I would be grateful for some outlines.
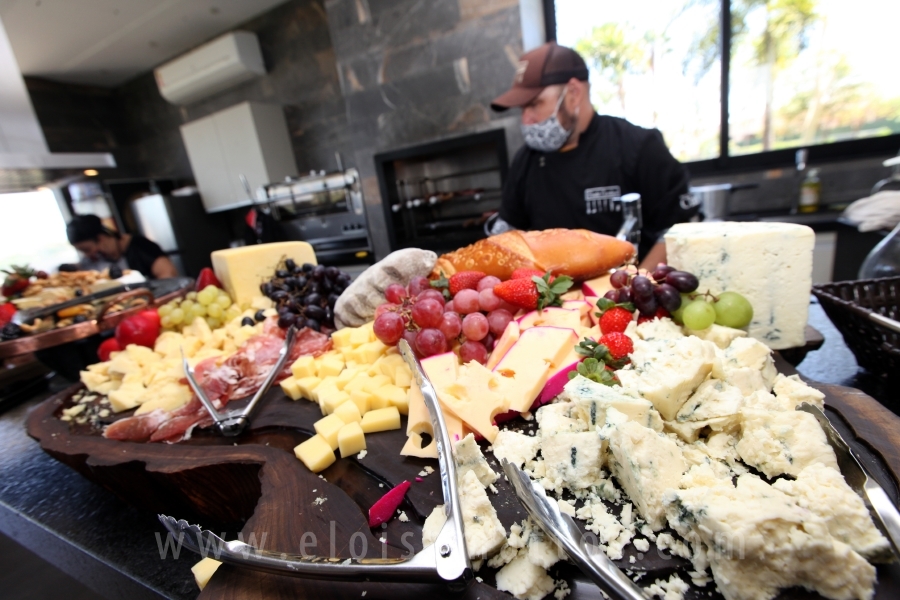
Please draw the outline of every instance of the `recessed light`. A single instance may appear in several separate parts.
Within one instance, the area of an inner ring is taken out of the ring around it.
[[[91,177],[96,176],[98,175],[98,171],[94,169],[87,169],[83,171],[83,175]]]

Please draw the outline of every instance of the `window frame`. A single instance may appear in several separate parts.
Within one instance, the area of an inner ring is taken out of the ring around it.
[[[694,176],[736,173],[788,167],[794,168],[797,149],[808,149],[807,163],[824,163],[895,155],[900,149],[900,133],[884,136],[819,144],[733,156],[729,154],[729,115],[728,104],[730,88],[731,26],[730,0],[720,0],[720,46],[721,50],[720,69],[721,80],[720,91],[720,120],[719,153],[718,158],[684,162]],[[545,33],[547,41],[557,41],[555,0],[542,0],[544,13]]]

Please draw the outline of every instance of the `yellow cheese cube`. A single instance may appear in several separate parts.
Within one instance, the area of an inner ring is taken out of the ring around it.
[[[302,397],[306,398],[310,400],[314,400],[314,391],[321,382],[323,381],[317,377],[310,376],[296,379],[295,382]]]
[[[113,391],[118,389],[121,385],[121,380],[110,380],[106,382],[99,385],[94,389],[89,390],[98,393],[107,395]]]
[[[387,349],[387,346],[379,340],[375,340],[362,345],[357,350],[357,354],[361,363],[366,364],[371,364],[381,357]]]
[[[280,383],[280,385],[285,394],[293,400],[297,400],[301,398],[302,394],[297,383],[297,379],[293,376],[289,376]]]
[[[370,433],[391,430],[400,428],[400,413],[396,407],[393,406],[389,407],[370,411],[363,416],[360,425],[364,433]]]
[[[356,328],[343,328],[333,333],[331,338],[335,349],[340,349],[351,346],[350,337],[355,329]]]
[[[311,399],[321,403],[321,399],[320,397],[340,391],[336,386],[332,380],[319,380],[320,382],[313,391]]]
[[[344,391],[349,392],[363,390],[367,383],[370,379],[365,372],[357,372],[357,375],[350,380],[344,387]]]
[[[195,578],[196,583],[201,591],[203,590],[215,572],[222,563],[212,558],[206,557],[190,568]]]
[[[348,399],[336,408],[331,416],[337,416],[345,423],[358,422],[362,419],[362,415],[359,409],[352,399]]]
[[[350,398],[356,405],[361,415],[366,414],[372,407],[372,395],[368,392],[361,390],[355,390],[350,393]]]
[[[332,450],[338,449],[338,431],[346,424],[338,415],[330,414],[314,423],[314,429],[318,435],[322,437],[330,446]]]
[[[148,413],[159,408],[168,411],[177,410],[188,403],[192,396],[192,391],[188,386],[180,384],[176,380],[165,384],[155,386],[147,390],[144,396],[150,398],[139,406],[135,412],[135,415]]]
[[[380,368],[382,374],[387,376],[393,380],[394,378],[394,374],[399,365],[405,362],[403,360],[399,355],[393,354],[386,354],[377,363]]]
[[[354,455],[367,448],[363,430],[358,422],[353,422],[343,426],[338,433],[338,444],[342,458],[343,457]]]
[[[338,389],[344,390],[346,385],[356,377],[360,373],[359,368],[355,367],[346,367],[335,379],[335,383]]]
[[[323,414],[328,415],[334,412],[335,409],[342,404],[350,399],[350,395],[346,392],[334,389],[336,390],[323,396],[320,395],[319,404]]]
[[[81,381],[87,388],[90,392],[96,392],[98,387],[110,381],[108,375],[103,373],[87,371],[80,371],[80,377]]]
[[[336,458],[333,450],[330,445],[324,438],[319,435],[315,435],[294,448],[295,456],[304,463],[309,470],[315,473],[323,470],[335,462]]]
[[[382,375],[377,375],[374,377],[368,378],[363,384],[362,388],[364,391],[373,392],[379,388],[380,388],[391,383],[390,379],[386,376]]]
[[[393,380],[394,385],[401,388],[409,388],[412,384],[412,375],[406,364],[399,368],[395,372]]]
[[[298,264],[309,263],[316,264],[315,252],[310,244],[300,241],[291,241],[238,247],[214,251],[211,255],[211,259],[214,272],[234,301],[240,305],[248,304],[256,297],[261,295],[259,287],[260,282],[269,280],[280,262],[285,257],[294,259]]]
[[[357,347],[377,339],[374,333],[373,326],[374,322],[370,322],[352,330],[349,341],[352,346]]]
[[[323,378],[330,376],[337,377],[344,368],[345,362],[341,356],[336,353],[327,353],[316,360],[317,373],[318,377]]]
[[[300,357],[292,364],[291,368],[293,376],[297,379],[301,379],[305,377],[315,376],[316,374],[315,360],[313,356],[306,355]]]
[[[387,384],[379,388],[372,392],[373,400],[373,408],[385,408],[391,406],[408,405],[406,398],[407,394],[405,391],[391,384]]]

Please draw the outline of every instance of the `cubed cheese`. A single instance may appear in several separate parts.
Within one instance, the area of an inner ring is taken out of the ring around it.
[[[315,358],[310,355],[300,356],[292,365],[291,368],[293,376],[297,379],[301,379],[305,377],[316,376]]]
[[[280,382],[280,385],[284,393],[293,400],[297,400],[304,396],[303,395],[294,376],[290,376]]]
[[[331,414],[316,421],[313,425],[314,429],[318,435],[328,443],[332,450],[338,449],[338,433],[342,427],[346,424],[338,415]]]
[[[333,450],[329,442],[319,435],[315,435],[294,448],[295,456],[304,463],[309,470],[315,473],[323,470],[335,462],[336,458]]]
[[[342,457],[354,455],[367,448],[363,429],[359,422],[353,422],[345,425],[338,431],[338,445]]]
[[[693,273],[699,278],[700,288],[716,294],[726,291],[738,292],[748,300],[753,308],[753,318],[748,327],[749,335],[764,342],[773,350],[801,346],[805,343],[805,326],[807,322],[809,298],[812,282],[812,257],[815,238],[813,230],[806,226],[783,223],[749,222],[717,222],[713,223],[680,223],[669,229],[665,236],[668,265]]]
[[[215,572],[222,563],[212,558],[206,557],[191,567],[191,570],[198,586],[201,591],[204,589]]]
[[[336,416],[341,419],[344,423],[357,422],[362,421],[362,415],[357,405],[350,399],[337,406],[331,416]]]
[[[399,429],[401,425],[400,414],[396,407],[390,407],[372,410],[363,415],[360,424],[364,433],[370,433],[390,430]]]

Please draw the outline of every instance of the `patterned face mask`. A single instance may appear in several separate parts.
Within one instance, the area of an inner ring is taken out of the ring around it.
[[[542,152],[552,152],[560,149],[570,137],[572,132],[561,125],[558,119],[558,113],[566,93],[566,88],[564,88],[552,115],[542,122],[531,124],[522,124],[521,128],[526,145],[534,150]]]

